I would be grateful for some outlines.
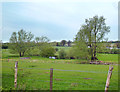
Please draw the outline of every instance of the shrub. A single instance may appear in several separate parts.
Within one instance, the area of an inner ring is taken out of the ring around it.
[[[60,49],[56,48],[55,47],[55,51],[58,51]]]
[[[66,53],[64,49],[61,49],[59,52],[59,58],[61,59],[65,59],[66,57]]]
[[[53,47],[49,46],[42,48],[40,52],[40,55],[43,57],[47,57],[54,56],[55,50]]]
[[[46,43],[42,43],[41,45],[32,47],[27,51],[26,51],[25,55],[35,56],[39,56],[46,57],[54,56],[55,50],[50,44]]]
[[[120,54],[120,49],[113,49],[109,52],[112,54]]]
[[[3,43],[2,45],[2,49],[8,49],[8,44],[7,43]]]
[[[39,48],[36,47],[32,48],[32,47],[24,53],[26,54],[24,55],[33,56],[40,56],[40,52]]]

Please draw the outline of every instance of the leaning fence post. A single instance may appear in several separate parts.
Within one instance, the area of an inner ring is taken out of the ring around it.
[[[18,65],[18,61],[16,61],[15,64],[15,75],[14,86],[16,89],[17,85],[17,71]]]
[[[112,73],[113,67],[109,67],[109,69],[107,79],[106,81],[105,92],[108,92],[109,84],[110,84],[110,80]]]
[[[52,91],[52,87],[53,77],[53,68],[50,68],[50,91]]]

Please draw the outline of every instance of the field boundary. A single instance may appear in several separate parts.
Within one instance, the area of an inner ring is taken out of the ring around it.
[[[69,70],[57,69],[49,68],[51,69],[39,68],[32,68],[18,67],[18,62],[19,61],[15,62],[15,76],[14,74],[15,78],[14,84],[15,90],[17,87],[17,78],[19,78],[19,75],[18,77],[17,72],[21,69],[33,69],[46,70],[50,70],[50,75],[46,75],[50,77],[50,81],[48,78],[47,81],[43,80],[40,79],[40,80],[29,79],[28,77],[28,80],[38,81],[49,82],[50,84],[50,91],[52,91],[53,83],[55,86],[56,83],[59,84],[59,82],[53,82],[53,77],[55,81],[56,80],[59,80],[57,79],[56,78],[54,74],[53,76],[53,71],[59,71],[72,72],[80,72],[93,73],[97,73],[95,74],[100,73],[105,73],[105,74],[108,72],[102,72],[88,71],[74,70]],[[105,86],[105,90],[108,90],[109,87],[113,87],[108,85],[110,84],[110,79],[112,74],[113,66],[111,70],[111,67],[109,67],[107,80],[106,81],[106,86],[104,85],[99,85],[102,86],[100,87]],[[68,82],[61,82],[63,83],[67,84],[65,83],[70,84],[71,83],[71,85],[73,85],[80,84],[89,86],[91,84],[78,83],[74,82],[74,83]],[[88,80],[91,78],[83,78]],[[83,77],[79,77],[77,78],[81,78]],[[94,86],[96,86],[95,84]]]

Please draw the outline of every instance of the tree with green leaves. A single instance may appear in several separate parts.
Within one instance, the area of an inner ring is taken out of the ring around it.
[[[89,54],[94,61],[96,60],[96,56],[97,50],[96,52],[97,48],[96,50],[98,43],[99,42],[105,40],[106,40],[105,35],[110,32],[110,27],[108,26],[106,26],[105,19],[103,16],[97,17],[99,16],[93,16],[95,17],[91,18],[85,20],[85,24],[81,26],[80,30],[79,31],[76,36],[75,41],[78,42],[84,42],[86,46],[86,47],[90,48],[88,50]]]
[[[43,43],[51,41],[45,36],[40,36],[42,37],[36,37],[35,39],[36,43]]]
[[[32,40],[34,36],[31,32],[27,32],[22,29],[21,30],[17,32],[13,32],[10,38],[10,46],[9,46],[11,50],[13,50],[15,52],[19,53],[20,58],[21,56],[25,56],[24,55],[27,50],[30,50],[28,49],[32,46],[30,46],[31,44],[31,40]]]
[[[72,41],[69,40],[67,43],[70,48]]]
[[[44,36],[40,36],[42,37],[36,37],[35,39],[35,43],[36,45],[33,50],[35,49],[38,50],[37,53],[37,55],[44,57],[47,57],[54,56],[55,52],[55,49],[50,45],[52,44],[49,44],[50,39],[49,41],[48,37]],[[35,53],[36,53],[36,52],[35,51]]]
[[[65,45],[67,41],[66,40],[62,40],[61,43],[62,46],[66,46]]]
[[[61,49],[59,52],[59,58],[61,59],[65,59],[66,57],[66,53],[64,49]]]

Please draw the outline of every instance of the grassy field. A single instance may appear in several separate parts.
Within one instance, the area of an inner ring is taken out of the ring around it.
[[[118,63],[118,54],[98,54],[97,56],[99,60],[107,62],[111,62]]]
[[[49,87],[50,81],[50,68],[53,68],[53,90],[104,90],[108,72],[109,66],[110,65],[98,65],[82,64],[78,64],[75,62],[81,62],[85,60],[65,60],[59,59],[55,60],[55,59],[44,58],[37,56],[32,56],[31,59],[20,59],[18,55],[11,54],[10,55],[9,50],[4,51],[4,49],[2,55],[3,55],[2,68],[2,86],[3,90],[7,90],[14,89],[14,67],[15,61],[19,61],[18,64],[18,82],[17,89],[28,90],[49,90],[50,86]],[[118,66],[116,65],[111,65],[114,67],[112,76],[110,82],[110,86],[109,90],[117,90],[118,88]],[[108,55],[104,54],[100,54],[99,53],[98,58],[107,62],[116,62],[117,64],[117,55],[115,54],[110,54]],[[9,63],[8,60],[8,56],[9,58]],[[102,58],[105,57],[106,57],[106,59]],[[110,58],[111,56],[111,60]]]
[[[97,53],[97,58],[101,61],[105,62],[109,62],[118,63],[118,54],[107,54]],[[58,48],[59,52],[61,49],[65,49],[63,50],[67,51],[72,47],[56,47],[56,46],[53,48]],[[58,52],[55,54],[58,55]]]
[[[24,60],[26,61],[20,61],[18,65],[18,88],[16,89],[31,90],[49,90],[49,85],[50,77],[49,79],[50,74],[50,70],[48,69],[52,68],[56,70],[53,70],[53,90],[104,90],[107,76],[107,74],[109,67],[108,65],[98,65],[80,64],[67,64],[48,62],[50,63],[44,62],[40,62],[36,60],[36,61]],[[8,89],[6,90],[13,89],[14,89],[14,62],[2,62],[2,83],[3,89]],[[118,89],[118,69],[116,65],[112,66],[114,67],[113,74],[110,83],[110,90],[114,90]]]

